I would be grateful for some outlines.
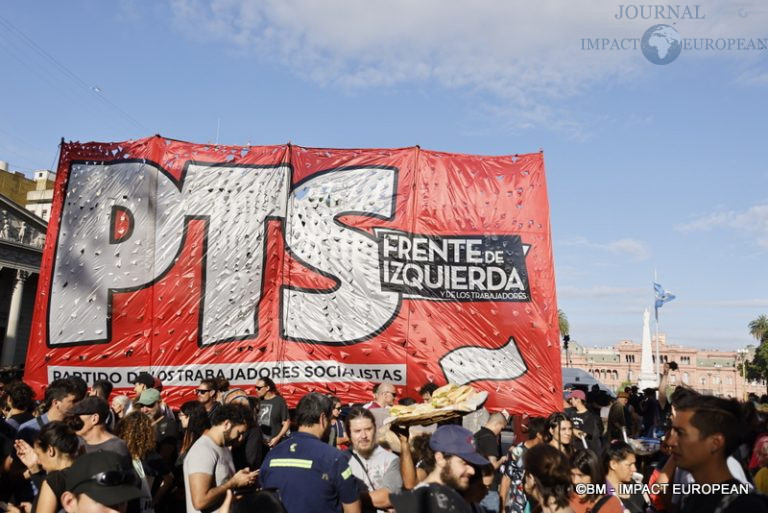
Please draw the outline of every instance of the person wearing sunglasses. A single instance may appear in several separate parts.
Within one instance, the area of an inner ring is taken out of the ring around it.
[[[276,446],[290,430],[290,422],[289,413],[286,401],[279,393],[273,380],[267,377],[262,377],[257,380],[256,385],[256,394],[260,401],[258,417],[259,423],[266,448],[268,450]]]
[[[330,396],[333,403],[331,426],[329,433],[328,440],[329,445],[336,447],[341,449],[347,445],[349,441],[344,427],[344,423],[341,419],[342,405],[341,400],[334,396]]]
[[[157,452],[168,467],[172,468],[175,462],[177,454],[177,447],[179,439],[179,432],[178,425],[175,418],[170,419],[163,413],[161,394],[157,389],[149,388],[144,391],[137,402],[137,406],[142,414],[148,416],[151,421],[155,432],[156,448]]]
[[[216,401],[217,390],[215,381],[211,379],[203,379],[196,390],[197,399],[204,407],[210,419],[221,404]]]
[[[133,469],[127,466],[126,460],[117,454],[109,451],[102,451],[95,453],[89,453],[79,456],[67,471],[65,481],[65,490],[61,497],[61,502],[64,510],[68,513],[87,513],[98,512],[103,513],[124,512],[129,501],[139,498],[142,494],[138,478]]]
[[[76,427],[76,433],[83,439],[85,452],[112,451],[130,460],[130,453],[124,441],[108,431],[106,424],[110,411],[107,402],[102,398],[91,396],[77,402],[70,412],[73,419],[72,425]]]

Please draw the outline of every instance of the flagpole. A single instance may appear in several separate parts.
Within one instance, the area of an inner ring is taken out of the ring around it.
[[[656,372],[657,380],[660,380],[660,362],[659,339],[659,320],[658,309],[656,306],[655,295],[654,298],[654,305],[656,325],[656,339],[655,343],[656,361]],[[656,269],[654,269],[654,283],[658,283],[658,281]]]

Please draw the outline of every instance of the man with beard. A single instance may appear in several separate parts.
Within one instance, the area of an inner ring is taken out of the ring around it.
[[[361,513],[357,484],[345,456],[341,451],[323,442],[331,424],[333,401],[328,397],[315,391],[307,394],[299,401],[296,411],[297,432],[280,443],[269,452],[261,466],[261,482],[264,489],[277,489],[286,510],[291,513]]]
[[[384,449],[376,443],[376,427],[375,418],[371,411],[361,407],[353,407],[348,413],[346,421],[346,429],[349,434],[352,447],[348,453],[350,457],[349,464],[353,474],[358,481],[359,487],[362,491],[361,497],[364,512],[383,511],[390,507],[390,494],[400,493],[403,485],[403,480],[400,471],[400,458],[393,453]]]
[[[170,419],[162,412],[162,402],[160,392],[152,387],[143,391],[136,403],[142,413],[149,417],[155,429],[156,450],[168,467],[173,468],[176,457],[176,450],[179,437],[177,422],[175,418]]]
[[[225,499],[228,490],[250,487],[257,483],[258,470],[251,471],[247,467],[236,472],[230,451],[227,446],[243,435],[247,429],[251,418],[251,412],[241,405],[230,404],[219,407],[214,413],[211,419],[211,426],[190,448],[183,462],[183,470],[185,485],[186,513],[197,513],[216,510]]]
[[[439,427],[431,437],[429,446],[435,453],[435,469],[412,491],[390,497],[396,513],[472,513],[472,507],[460,494],[469,488],[471,478],[475,472],[473,465],[480,467],[490,465],[490,462],[478,453],[472,432],[460,426],[454,425],[445,425]]]

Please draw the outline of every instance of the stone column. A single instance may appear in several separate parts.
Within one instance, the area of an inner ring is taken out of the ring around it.
[[[2,355],[0,358],[2,365],[14,365],[16,356],[18,343],[17,336],[21,312],[24,283],[29,275],[26,271],[17,270],[10,305],[7,330],[2,349]]]

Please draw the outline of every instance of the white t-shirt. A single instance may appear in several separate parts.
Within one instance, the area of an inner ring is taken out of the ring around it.
[[[350,455],[349,466],[354,476],[365,485],[369,492],[379,489],[384,488],[388,489],[391,494],[401,493],[403,484],[400,469],[400,461],[398,456],[391,452],[386,450],[377,445],[373,452],[367,460],[358,454],[353,452],[357,457]]]
[[[384,449],[380,446],[376,446],[373,452],[367,460],[358,454],[354,452],[360,460],[351,455],[349,465],[354,476],[364,482],[369,491],[373,491],[377,489],[386,488],[392,493],[399,493],[402,488],[402,477],[400,473],[400,464],[399,457],[393,453]],[[364,466],[361,466],[361,461]]]
[[[189,481],[190,474],[200,473],[214,476],[214,487],[220,486],[232,477],[236,473],[230,450],[226,447],[221,447],[214,443],[210,437],[203,435],[192,445],[184,459],[183,468],[185,487],[186,513],[200,513],[200,511],[194,508],[192,502]]]
[[[140,513],[154,513],[153,501],[150,488],[146,476],[142,462],[136,459],[132,459],[132,464],[141,481],[142,495],[139,502],[140,506],[139,509]]]

